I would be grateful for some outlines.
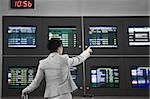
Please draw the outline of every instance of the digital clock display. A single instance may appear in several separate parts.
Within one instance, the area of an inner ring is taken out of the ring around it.
[[[26,9],[26,8],[29,9],[31,8],[32,10],[34,7],[34,0],[11,0],[11,8],[14,8],[19,9],[19,8],[23,9],[21,8]]]

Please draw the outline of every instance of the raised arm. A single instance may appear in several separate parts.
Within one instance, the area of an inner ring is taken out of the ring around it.
[[[89,47],[79,55],[75,57],[70,58],[68,57],[67,61],[69,65],[70,66],[74,66],[78,65],[84,61],[89,57],[90,57],[90,53],[92,53],[92,49]]]

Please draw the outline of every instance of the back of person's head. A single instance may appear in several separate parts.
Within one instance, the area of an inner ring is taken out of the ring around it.
[[[50,38],[52,39],[48,41],[47,47],[50,52],[50,53],[57,52],[58,49],[61,45],[62,47],[62,41],[58,38]]]

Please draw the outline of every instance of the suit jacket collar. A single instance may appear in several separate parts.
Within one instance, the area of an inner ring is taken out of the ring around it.
[[[56,55],[60,55],[56,52],[52,52],[54,53],[50,53],[49,56],[50,57],[52,57]]]

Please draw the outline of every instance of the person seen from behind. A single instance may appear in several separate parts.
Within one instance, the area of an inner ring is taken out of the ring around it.
[[[50,53],[47,58],[44,59],[39,61],[39,64],[37,72],[35,77],[31,84],[24,89],[22,91],[21,97],[24,97],[31,92],[37,88],[40,84],[43,79],[44,78],[45,78],[46,84],[44,96],[45,99],[72,99],[72,97],[71,92],[72,92],[77,89],[77,87],[75,83],[72,78],[70,71],[70,68],[71,70],[72,66],[76,66],[80,64],[88,58],[92,52],[92,49],[89,47],[79,55],[75,57],[70,58],[67,54],[63,55],[63,47],[62,42],[61,40],[56,38],[52,38],[52,39],[48,41],[47,47],[50,52]]]

